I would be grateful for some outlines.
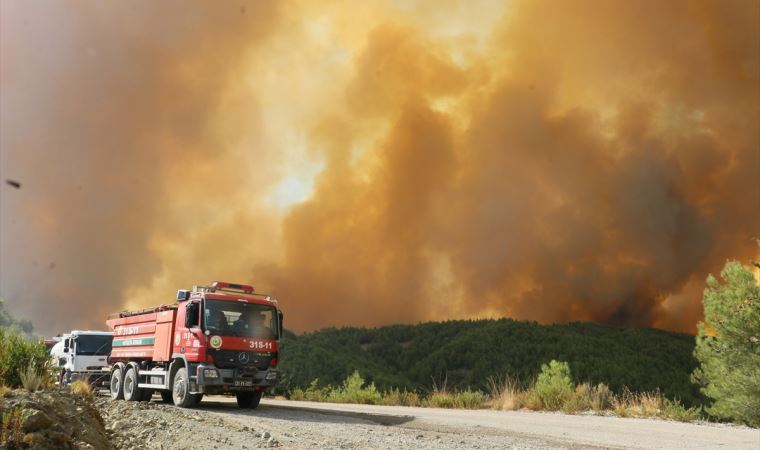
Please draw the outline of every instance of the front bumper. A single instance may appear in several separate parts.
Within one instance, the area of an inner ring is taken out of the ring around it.
[[[265,390],[274,387],[277,381],[278,373],[276,369],[269,368],[265,370],[258,370],[254,368],[236,369],[220,369],[212,364],[199,364],[196,370],[196,381],[198,392],[207,393],[215,393]],[[217,376],[215,377],[211,376],[214,372]]]

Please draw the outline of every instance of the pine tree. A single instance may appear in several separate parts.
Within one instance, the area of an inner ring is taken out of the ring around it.
[[[735,261],[729,261],[720,274],[721,282],[712,276],[708,277],[703,299],[705,320],[699,323],[697,340],[694,354],[702,366],[694,371],[693,379],[702,386],[702,392],[714,401],[708,411],[715,416],[740,421],[752,426],[760,426],[760,287],[751,270]]]

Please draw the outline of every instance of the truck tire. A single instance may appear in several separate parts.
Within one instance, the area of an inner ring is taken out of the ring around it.
[[[138,401],[142,400],[143,393],[143,389],[138,387],[138,378],[137,373],[134,367],[129,367],[126,372],[124,378],[123,387],[123,391],[124,399],[128,401]]]
[[[161,397],[164,403],[173,403],[173,398],[172,391],[166,390],[162,390],[160,391]]]
[[[190,393],[190,385],[189,378],[187,374],[187,370],[185,367],[178,369],[174,377],[172,386],[172,396],[173,402],[176,406],[188,408],[194,406],[199,400],[198,395],[194,395]]]
[[[124,398],[123,383],[123,377],[121,368],[117,366],[112,371],[110,379],[110,395],[113,400],[120,400]]]
[[[262,391],[257,391],[255,392],[238,392],[236,395],[237,402],[240,408],[248,408],[253,409],[257,408],[259,404],[262,397]]]

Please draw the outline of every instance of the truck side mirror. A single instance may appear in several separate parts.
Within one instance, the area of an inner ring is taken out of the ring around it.
[[[278,311],[278,339],[282,338],[283,332],[283,315],[282,311]]]

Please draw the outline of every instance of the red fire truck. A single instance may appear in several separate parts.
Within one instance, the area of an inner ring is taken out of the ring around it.
[[[283,315],[274,299],[268,295],[256,293],[252,286],[225,282],[214,282],[209,286],[196,286],[191,290],[178,290],[177,303],[135,311],[125,311],[110,316],[106,323],[113,329],[113,345],[109,360],[111,365],[110,390],[112,398],[132,401],[149,400],[155,391],[159,391],[164,401],[183,407],[189,407],[198,403],[205,394],[234,394],[240,407],[257,408],[264,390],[273,389],[277,379],[278,343],[281,336]]]

